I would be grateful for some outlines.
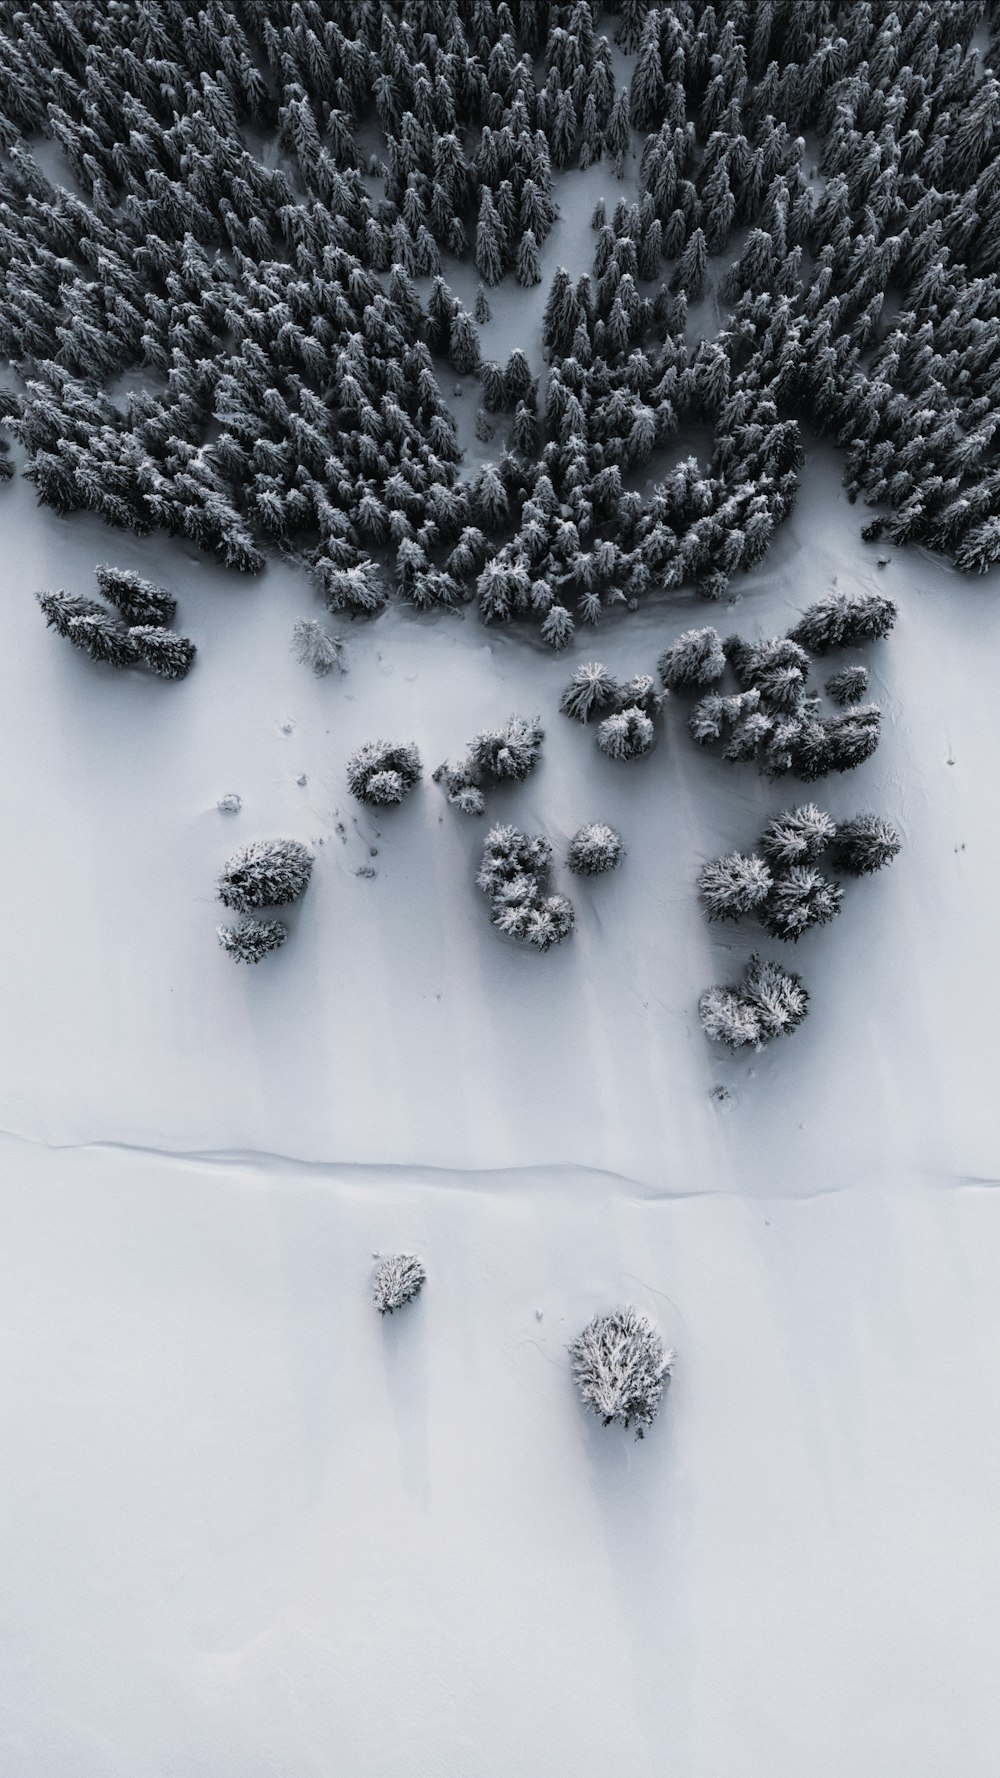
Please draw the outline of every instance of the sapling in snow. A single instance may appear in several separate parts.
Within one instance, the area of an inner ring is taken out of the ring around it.
[[[901,842],[898,832],[887,820],[870,813],[863,813],[838,825],[831,855],[836,866],[856,876],[876,872],[891,862],[901,849]]]
[[[373,1282],[373,1300],[381,1315],[391,1314],[414,1300],[426,1281],[426,1270],[421,1260],[414,1254],[402,1253],[389,1256],[377,1268]]]
[[[302,841],[283,839],[251,842],[232,855],[224,866],[217,883],[218,898],[227,906],[240,913],[249,913],[264,907],[277,906],[295,901],[303,894],[309,883],[314,857]]]
[[[581,827],[570,842],[566,860],[568,866],[574,873],[584,875],[596,875],[616,868],[622,860],[625,850],[621,835],[607,824],[596,822]]]
[[[335,670],[346,671],[344,656],[344,645],[342,639],[325,630],[317,620],[299,616],[295,621],[292,633],[292,649],[299,661],[310,668],[317,677],[326,676]]]
[[[667,1347],[651,1321],[631,1305],[594,1317],[569,1347],[574,1375],[583,1404],[598,1416],[605,1427],[618,1420],[626,1428],[635,1423],[637,1438],[642,1438],[656,1416],[676,1355]]]
[[[862,592],[851,594],[837,591],[827,595],[806,610],[797,626],[789,632],[789,638],[816,654],[823,654],[831,649],[883,638],[891,631],[897,617],[897,607],[891,599],[877,592]]]
[[[347,782],[351,793],[361,801],[378,806],[398,805],[420,779],[422,767],[418,751],[414,743],[396,744],[379,740],[363,745],[351,754],[347,762]]]
[[[234,960],[252,965],[260,962],[262,958],[282,945],[288,937],[288,928],[280,921],[263,921],[253,918],[245,918],[233,926],[220,926],[216,928],[219,943]]]

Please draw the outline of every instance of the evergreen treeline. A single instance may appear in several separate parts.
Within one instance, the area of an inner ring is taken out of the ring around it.
[[[795,497],[803,417],[845,448],[848,489],[881,509],[866,533],[922,542],[972,571],[1000,557],[1000,474],[992,443],[1000,418],[1000,81],[971,38],[999,9],[980,0],[675,0],[621,0],[618,10],[552,0],[212,0],[196,13],[172,0],[36,0],[0,17],[0,354],[16,368],[18,389],[0,394],[0,415],[25,446],[40,499],[62,512],[85,507],[136,533],[164,526],[248,572],[272,545],[303,559],[332,609],[376,613],[393,590],[419,608],[477,597],[486,620],[533,617],[556,648],[609,605],[689,581],[718,598],[734,573],[758,563]],[[596,213],[593,273],[576,281],[556,268],[545,299],[546,384],[521,351],[502,366],[481,358],[476,322],[446,285],[448,260],[472,258],[484,290],[507,278],[534,285],[556,213],[554,175],[604,157],[618,173],[636,155],[639,195]],[[444,372],[481,378],[485,408],[504,419],[499,460],[464,478],[455,427],[440,386]],[[683,460],[645,497],[635,485],[651,457],[695,417],[714,428],[709,461]],[[710,284],[727,306],[714,337],[686,323]],[[60,144],[67,183],[53,183],[30,150],[40,135]],[[817,180],[806,165],[805,131],[821,143]],[[121,398],[115,385],[138,370],[145,386]]]

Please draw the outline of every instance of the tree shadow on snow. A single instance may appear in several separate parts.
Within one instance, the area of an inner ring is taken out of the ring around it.
[[[401,1485],[412,1503],[424,1512],[429,1507],[429,1461],[427,1425],[428,1392],[427,1341],[425,1306],[420,1298],[402,1310],[381,1317],[382,1346],[388,1392],[395,1424]]]

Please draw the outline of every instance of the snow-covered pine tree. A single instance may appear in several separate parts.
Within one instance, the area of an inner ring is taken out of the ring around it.
[[[483,186],[481,193],[479,219],[477,224],[475,244],[475,263],[480,277],[487,286],[495,286],[502,280],[506,266],[507,246],[502,225],[489,187]]]
[[[809,996],[799,977],[773,961],[755,954],[750,958],[741,983],[707,989],[699,1001],[700,1020],[707,1037],[735,1050],[747,1047],[759,1050],[775,1035],[790,1034],[805,1017],[809,1007]]]
[[[582,1402],[607,1426],[617,1421],[627,1428],[634,1423],[637,1438],[642,1438],[656,1417],[675,1357],[674,1351],[668,1349],[651,1321],[631,1305],[594,1317],[569,1347],[573,1371]]]
[[[650,751],[654,743],[655,733],[653,722],[637,705],[630,705],[606,718],[599,724],[596,734],[597,745],[610,758],[623,761],[634,759]]]
[[[771,865],[778,870],[813,861],[829,848],[837,832],[837,828],[829,815],[811,802],[784,811],[772,818],[760,841],[760,850]]]
[[[659,657],[659,671],[662,682],[667,689],[685,689],[713,684],[723,676],[727,663],[721,640],[717,631],[712,626],[684,631]]]
[[[296,657],[302,664],[310,667],[317,677],[328,675],[336,669],[342,673],[346,671],[343,640],[323,628],[317,620],[299,616],[295,621],[293,628],[291,646]]]
[[[575,632],[575,623],[568,609],[559,603],[552,603],[543,621],[540,632],[541,640],[558,652],[569,645]]]
[[[66,635],[73,645],[88,653],[93,660],[120,669],[135,665],[138,659],[138,649],[129,631],[115,621],[103,607],[98,615],[69,616],[66,620]]]
[[[746,855],[735,852],[707,862],[698,874],[699,895],[711,921],[736,920],[759,909],[764,903],[772,888],[772,874],[765,860],[754,854]]]
[[[47,626],[55,629],[58,635],[66,639],[70,636],[69,624],[71,619],[86,617],[108,618],[106,607],[94,600],[60,591],[38,592],[36,598],[45,618]]]
[[[865,697],[868,688],[869,674],[867,667],[861,665],[845,666],[830,677],[825,684],[825,689],[832,700],[840,706],[846,706],[855,704]]]
[[[389,1255],[378,1267],[373,1280],[373,1300],[381,1315],[391,1314],[414,1300],[426,1282],[426,1271],[423,1263],[417,1255],[409,1253]]]
[[[99,564],[95,569],[95,575],[101,592],[118,610],[128,626],[152,626],[163,628],[170,626],[176,614],[176,601],[165,591],[139,576],[138,572],[123,569],[107,564]]]
[[[468,755],[478,772],[495,781],[511,780],[521,782],[534,768],[539,760],[544,733],[540,718],[531,719],[513,714],[504,726],[480,732],[469,744]]]
[[[567,853],[567,865],[574,873],[584,875],[595,875],[614,869],[620,864],[625,850],[621,835],[607,824],[596,822],[583,825],[572,838]]]
[[[891,631],[897,617],[897,607],[891,599],[874,591],[853,593],[835,591],[825,596],[805,611],[798,625],[789,632],[789,638],[814,654],[823,654],[831,649],[883,638]]]
[[[898,832],[888,821],[871,813],[863,813],[839,824],[831,852],[832,860],[837,867],[857,876],[876,872],[891,862],[901,849],[901,841]]]
[[[840,910],[844,893],[840,885],[823,876],[813,865],[796,864],[775,877],[769,892],[757,911],[760,922],[770,936],[794,942],[813,926],[828,923]]]
[[[217,882],[217,897],[228,907],[239,913],[252,913],[258,909],[290,903],[300,898],[308,886],[315,857],[301,841],[282,838],[270,841],[254,841],[241,848],[227,860]]]
[[[248,964],[257,964],[268,954],[282,945],[288,937],[288,928],[281,922],[245,918],[232,926],[218,926],[216,930],[219,943],[233,960]]]
[[[559,707],[562,712],[584,723],[600,711],[619,705],[621,688],[618,681],[600,661],[582,663],[577,667],[562,694]]]
[[[190,669],[197,651],[196,646],[191,640],[167,628],[150,624],[129,626],[128,635],[135,648],[138,661],[159,677],[173,680],[185,678]]]
[[[346,772],[349,790],[358,800],[378,806],[397,805],[420,780],[422,768],[418,748],[412,743],[394,743],[379,740],[362,745],[348,757]]]

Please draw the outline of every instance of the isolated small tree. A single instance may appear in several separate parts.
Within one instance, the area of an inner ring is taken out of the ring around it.
[[[869,681],[869,670],[863,665],[846,666],[833,675],[826,681],[825,688],[831,699],[839,705],[846,706],[858,703],[866,695]]]
[[[812,865],[793,865],[786,871],[775,877],[770,891],[758,910],[758,919],[770,936],[794,942],[813,926],[828,923],[840,910],[844,893],[840,885],[826,878]]]
[[[708,862],[700,871],[698,879],[699,895],[711,920],[736,920],[760,908],[772,888],[772,875],[765,861],[757,856],[735,852]]]
[[[317,677],[327,676],[336,669],[342,673],[346,671],[343,640],[323,628],[317,620],[299,616],[295,621],[292,633],[291,647],[296,657],[302,664],[310,667]]]
[[[780,813],[771,820],[761,839],[760,849],[771,865],[779,869],[810,862],[822,854],[831,844],[838,830],[831,817],[811,802]]]
[[[574,620],[566,607],[556,603],[551,606],[541,626],[540,634],[543,641],[558,652],[569,644],[575,632]]]
[[[129,626],[141,626],[170,627],[176,613],[176,601],[165,591],[139,576],[136,572],[115,567],[108,564],[99,564],[94,571],[101,592],[116,608]]]
[[[594,1317],[569,1347],[574,1375],[583,1404],[597,1415],[605,1426],[617,1421],[626,1428],[635,1423],[637,1438],[642,1438],[656,1416],[676,1355],[667,1347],[650,1320],[631,1305]]]
[[[361,801],[379,806],[399,804],[420,779],[422,770],[419,753],[414,743],[398,744],[379,740],[362,745],[349,756],[346,769],[349,791]]]
[[[655,737],[654,724],[638,706],[632,705],[606,718],[599,724],[596,735],[597,744],[608,757],[617,760],[630,760],[649,752],[653,745]]]
[[[426,1271],[422,1261],[414,1254],[403,1253],[388,1256],[377,1268],[373,1282],[373,1300],[381,1315],[390,1314],[414,1300],[426,1281]]]
[[[218,898],[228,907],[239,913],[250,913],[261,908],[292,903],[303,894],[309,882],[315,857],[301,841],[283,839],[251,842],[232,855],[224,866],[217,883]]]
[[[789,632],[789,638],[815,654],[823,654],[831,649],[883,638],[891,631],[897,617],[897,607],[891,599],[876,592],[845,593],[837,591],[829,594],[806,610],[797,626]]]
[[[577,667],[562,694],[559,707],[562,712],[585,724],[594,714],[620,703],[620,684],[603,664],[595,661],[581,664]]]
[[[139,662],[159,677],[174,680],[184,678],[190,669],[197,651],[196,646],[191,640],[169,629],[151,625],[131,626],[128,632]]]
[[[870,813],[863,813],[839,824],[831,852],[832,860],[837,867],[857,876],[876,872],[891,862],[901,849],[901,841],[898,832],[887,820]]]
[[[247,964],[257,964],[268,954],[282,945],[288,937],[288,928],[281,922],[246,918],[232,926],[220,926],[216,929],[219,942],[224,949],[234,960]]]
[[[727,662],[719,634],[713,627],[685,631],[664,651],[659,660],[660,677],[665,687],[672,690],[709,685],[718,681],[724,674]]]
[[[574,873],[584,875],[596,875],[616,868],[621,862],[625,850],[621,835],[605,823],[589,823],[578,830],[569,844],[566,861],[568,866]]]

